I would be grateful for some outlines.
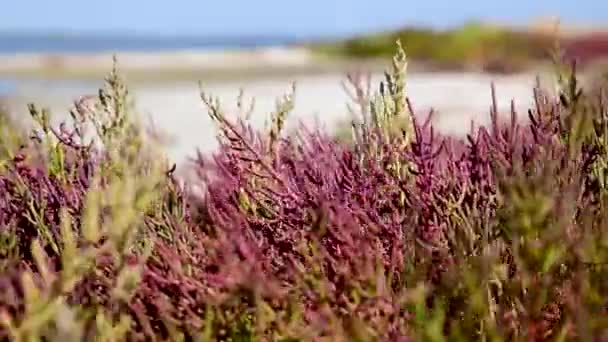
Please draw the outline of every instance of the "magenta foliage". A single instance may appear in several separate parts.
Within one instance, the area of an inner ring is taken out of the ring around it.
[[[422,282],[431,288],[424,304],[433,307],[435,300],[447,300],[445,332],[468,320],[466,294],[456,293],[466,282],[459,272],[474,265],[474,258],[488,255],[488,248],[506,262],[513,285],[525,268],[534,269],[534,264],[515,260],[518,243],[512,234],[524,234],[507,215],[524,210],[505,200],[520,182],[555,198],[554,216],[572,214],[568,227],[577,225],[585,212],[600,205],[603,192],[596,171],[602,145],[587,137],[578,146],[565,115],[571,106],[568,99],[556,100],[536,89],[536,108],[529,111],[527,125],[512,111],[509,123],[499,122],[496,104],[492,109],[492,126],[472,131],[464,140],[435,134],[429,121],[414,120],[414,136],[407,146],[403,137],[389,139],[371,134],[363,141],[375,143],[376,150],[340,143],[319,130],[299,129],[299,136],[274,140],[239,121],[235,123],[220,117],[222,130],[219,150],[210,157],[200,156],[193,162],[200,179],[203,194],[178,190],[171,181],[165,185],[160,212],[147,214],[145,222],[155,246],[144,266],[142,281],[131,300],[122,308],[136,320],[133,337],[169,336],[175,328],[191,336],[205,328],[208,323],[218,327],[212,332],[217,339],[256,313],[262,300],[278,313],[258,334],[277,332],[292,336],[327,336],[341,332],[346,336],[356,336],[358,321],[375,331],[379,339],[400,341],[411,335],[417,313],[411,306],[413,289]],[[67,208],[78,221],[96,158],[71,158],[66,164],[68,178],[56,178],[48,169],[17,162],[0,175],[0,229],[15,229],[25,262],[29,258],[26,245],[40,235],[40,222],[31,222],[26,215],[33,202],[53,236],[59,233],[59,208]],[[118,309],[105,301],[111,280],[90,276],[72,295],[74,302],[83,304],[102,303],[111,311]],[[565,282],[556,282],[547,307],[560,314],[566,310],[565,298],[559,297],[569,289]],[[506,294],[497,300],[497,320],[508,326],[513,318],[511,301]],[[304,326],[287,328],[287,312],[300,310]],[[531,326],[540,321],[531,315],[517,322]],[[204,318],[211,309],[222,317],[211,323]],[[551,329],[547,318],[541,325],[545,332]],[[476,333],[478,326],[463,330]],[[540,200],[530,210],[543,206]]]
[[[51,244],[61,241],[60,232],[60,210],[65,209],[73,217],[78,218],[81,213],[84,197],[89,187],[96,163],[95,159],[70,154],[65,161],[65,168],[73,172],[66,173],[67,177],[63,178],[48,171],[47,166],[41,163],[35,163],[24,161],[27,156],[25,150],[16,156],[8,166],[8,170],[0,176],[0,228],[5,229],[15,228],[20,251],[26,255],[25,259],[29,260],[30,243],[37,238],[41,238],[44,246],[50,256],[58,256],[58,251],[51,248]],[[42,236],[42,226],[46,226],[50,235]]]
[[[415,122],[415,138],[409,149],[399,149],[399,142],[379,139],[381,154],[372,158],[360,158],[351,147],[337,143],[321,132],[301,130],[300,141],[285,138],[271,147],[261,134],[250,129],[243,123],[224,122],[226,136],[213,160],[197,159],[197,168],[208,190],[201,206],[205,208],[214,252],[219,250],[211,270],[215,285],[223,289],[248,288],[276,299],[296,290],[308,309],[307,317],[313,317],[320,304],[327,301],[337,315],[346,307],[344,317],[360,309],[349,303],[351,290],[371,286],[376,290],[367,299],[379,305],[391,304],[384,314],[399,322],[410,316],[397,306],[407,282],[403,273],[409,264],[419,269],[416,281],[441,282],[441,275],[455,263],[466,261],[466,256],[482,254],[482,242],[499,239],[497,209],[503,204],[499,198],[499,178],[515,174],[519,170],[534,172],[546,155],[568,163],[564,145],[558,138],[566,129],[560,126],[560,117],[566,109],[537,90],[537,109],[529,111],[529,125],[521,125],[513,109],[510,123],[500,124],[494,105],[492,126],[471,133],[465,141],[435,134],[428,124]],[[323,274],[323,298],[319,297],[320,288],[311,289],[301,280],[318,271],[315,267],[320,267]],[[397,177],[386,169],[395,161],[410,169],[412,177]],[[465,224],[476,230],[470,241],[459,241],[454,236]],[[571,163],[588,166],[593,158],[593,153],[580,153]],[[319,248],[316,263],[306,262],[309,251],[305,247],[317,242]],[[402,326],[385,326],[387,336],[397,336]],[[465,221],[454,221],[454,208],[459,210]],[[382,270],[378,277],[377,266]]]

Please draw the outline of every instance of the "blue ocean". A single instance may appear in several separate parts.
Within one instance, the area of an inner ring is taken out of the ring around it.
[[[6,33],[0,32],[0,54],[23,53],[92,53],[121,51],[122,52],[138,52],[201,49],[213,49],[266,47],[292,44],[297,42],[296,37],[284,36],[255,36],[237,37],[233,36],[223,37],[175,36],[125,35],[98,35],[76,34],[40,34]]]
[[[296,37],[276,35],[263,36],[221,37],[177,36],[125,35],[106,35],[75,33],[71,34],[61,33],[22,33],[0,32],[0,54],[37,53],[96,53],[131,52],[159,52],[177,50],[210,50],[284,46],[299,43]],[[13,93],[17,83],[12,80],[0,78],[0,96]]]

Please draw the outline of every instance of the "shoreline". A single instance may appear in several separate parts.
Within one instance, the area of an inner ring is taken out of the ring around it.
[[[118,69],[123,76],[132,82],[194,80],[245,80],[261,78],[274,78],[297,77],[308,75],[324,75],[357,71],[373,73],[384,72],[390,65],[390,58],[378,58],[362,59],[325,56],[305,47],[266,47],[256,48],[221,50],[182,50],[153,52],[55,53],[34,53],[0,54],[0,79],[37,80],[101,80],[113,69],[113,56],[116,56]],[[416,73],[468,73],[491,74],[498,76],[540,72],[546,69],[546,65],[538,64],[526,70],[514,72],[489,72],[473,67],[442,68],[432,62],[425,61],[409,60],[408,71]]]
[[[381,60],[358,61],[345,59],[325,58],[305,48],[293,47],[272,47],[268,48],[220,50],[183,50],[152,52],[56,53],[34,53],[0,54],[0,78],[87,80],[103,78],[112,69],[115,55],[121,73],[134,80],[183,80],[198,78],[243,78],[291,75],[316,74],[363,68],[371,72],[383,70],[387,61]]]

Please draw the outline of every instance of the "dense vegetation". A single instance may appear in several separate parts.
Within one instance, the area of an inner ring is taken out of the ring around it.
[[[357,59],[390,57],[393,52],[394,42],[398,40],[408,47],[408,55],[411,60],[426,63],[430,68],[457,70],[469,69],[493,72],[518,72],[546,61],[556,42],[557,35],[539,31],[510,29],[476,22],[470,22],[458,28],[446,30],[413,27],[370,35],[357,36],[343,41],[312,45],[313,49],[323,55],[357,58]],[[597,34],[564,38],[560,39],[567,53],[583,62],[590,62],[599,57],[604,58],[608,57],[608,35]]]
[[[378,92],[368,93],[357,77],[352,77],[354,105],[361,117],[353,126],[353,143],[343,144],[323,132],[302,128],[295,137],[280,134],[294,100],[290,93],[279,102],[267,131],[253,131],[244,119],[225,116],[218,101],[205,93],[201,97],[218,126],[219,151],[210,156],[200,155],[191,163],[199,178],[186,184],[179,183],[156,147],[130,114],[127,91],[116,72],[111,74],[94,111],[77,105],[71,122],[54,128],[46,111],[29,107],[38,129],[3,147],[0,175],[0,313],[0,332],[4,338],[20,341],[138,340],[315,341],[483,341],[522,340],[599,341],[608,339],[608,178],[608,114],[605,93],[579,89],[573,70],[564,70],[559,96],[553,98],[537,86],[535,107],[523,115],[513,112],[510,122],[500,122],[494,102],[492,126],[473,131],[464,139],[440,136],[411,107],[406,91],[404,54],[401,49]],[[394,120],[406,123],[395,127]]]

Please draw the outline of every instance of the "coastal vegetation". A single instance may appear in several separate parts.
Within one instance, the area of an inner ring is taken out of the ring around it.
[[[428,69],[443,70],[479,70],[487,72],[509,73],[525,71],[547,62],[551,57],[549,52],[553,51],[556,43],[563,44],[562,48],[569,57],[579,59],[581,65],[608,57],[608,33],[602,32],[561,35],[556,26],[555,30],[505,27],[481,22],[469,22],[459,27],[441,30],[432,28],[408,27],[398,30],[356,36],[344,40],[310,44],[311,49],[321,55],[338,58],[371,59],[391,57],[394,49],[394,42],[398,40],[408,47],[408,55],[411,60],[425,65]]]
[[[490,105],[491,125],[474,129],[464,138],[443,136],[434,130],[427,114],[414,112],[408,94],[406,53],[399,45],[384,81],[369,91],[360,76],[349,77],[354,114],[350,142],[343,142],[320,129],[301,128],[294,134],[284,134],[285,120],[296,104],[292,92],[279,99],[266,129],[256,130],[248,126],[247,103],[238,103],[245,115],[229,116],[215,97],[201,89],[201,100],[217,127],[218,150],[209,155],[199,154],[189,165],[198,177],[184,182],[133,114],[128,88],[115,68],[92,105],[75,104],[70,120],[60,125],[51,125],[50,112],[33,104],[28,108],[36,127],[30,132],[2,115],[0,165],[0,339],[19,341],[165,341],[602,341],[608,339],[608,100],[601,84],[593,91],[579,86],[575,64],[557,63],[557,94],[535,86],[535,106],[522,114],[512,110],[510,119],[499,116],[495,99]],[[452,62],[475,50],[469,35],[493,41],[495,35],[469,28],[462,37],[444,38],[457,49],[452,53],[433,52]],[[420,44],[404,45],[413,56],[424,54]],[[536,55],[521,50],[523,58]]]

